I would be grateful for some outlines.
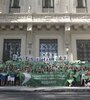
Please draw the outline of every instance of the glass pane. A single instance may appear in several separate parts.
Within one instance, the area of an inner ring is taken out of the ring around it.
[[[83,7],[86,7],[86,0],[83,0]]]
[[[51,0],[51,7],[54,7],[54,0]]]
[[[86,0],[77,0],[77,4],[79,5],[76,6],[81,7],[86,7]]]
[[[19,0],[14,0],[13,7],[19,7]]]
[[[13,7],[14,1],[15,0],[10,0],[10,7]]]
[[[54,7],[54,0],[43,0],[42,3],[43,8],[49,8]]]
[[[47,0],[42,0],[42,6],[45,7],[45,1]]]

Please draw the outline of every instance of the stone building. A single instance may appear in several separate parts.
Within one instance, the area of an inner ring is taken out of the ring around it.
[[[90,12],[90,0],[0,0],[0,60],[6,61],[7,60],[12,59],[13,55],[15,54],[19,56],[23,56],[28,55],[35,57],[44,56],[42,55],[49,57],[49,58],[53,58],[55,56],[63,55],[67,55],[69,60],[73,61],[74,60],[86,60],[90,61]]]

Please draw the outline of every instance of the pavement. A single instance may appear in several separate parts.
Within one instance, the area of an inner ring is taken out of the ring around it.
[[[16,86],[3,86],[5,87],[0,87],[0,100],[90,100],[90,88],[88,87],[32,87]]]
[[[90,92],[0,92],[0,100],[90,100]]]
[[[0,87],[0,92],[21,92],[19,91],[24,92],[90,92],[90,87],[33,87],[19,86],[2,86],[4,87]]]

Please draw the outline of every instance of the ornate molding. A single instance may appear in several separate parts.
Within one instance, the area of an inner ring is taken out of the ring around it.
[[[10,29],[13,30],[15,28],[14,25],[10,25]]]
[[[86,30],[88,27],[88,25],[83,25],[83,29]]]
[[[62,23],[66,22],[70,22],[70,16],[62,14],[55,14],[57,15],[53,14],[35,14],[37,15],[33,15],[32,19],[33,17],[33,22],[39,22],[44,23],[42,22],[47,23],[57,23],[61,22]]]
[[[86,24],[90,23],[90,14],[85,14],[87,13],[83,14],[71,14],[70,16],[72,24],[73,23],[80,23],[78,24],[83,23],[88,23]]]
[[[1,25],[1,29],[4,30],[5,30],[6,26],[5,25]]]
[[[71,29],[70,25],[66,24],[65,26],[65,30],[66,32],[71,30]]]
[[[18,23],[31,22],[32,20],[32,16],[30,14],[29,16],[25,14],[0,14],[0,23]]]
[[[37,27],[40,31],[42,27],[41,25],[37,25]]]
[[[32,31],[32,25],[31,24],[27,24],[27,31]]]
[[[59,25],[55,25],[56,30],[59,30],[60,26]]]
[[[78,30],[79,26],[80,25],[74,25],[74,29],[77,30]]]
[[[48,31],[51,27],[51,25],[49,24],[47,25],[46,26],[46,27]]]
[[[24,30],[25,29],[24,25],[18,24],[1,24],[0,27],[1,30],[16,30],[16,29],[20,30]]]
[[[69,13],[65,14],[33,14],[29,13],[31,14],[0,14],[0,23],[62,23],[60,24],[65,23],[66,23],[73,24],[71,23],[77,24],[81,23],[82,24],[90,24],[90,14],[67,14]]]
[[[23,29],[23,25],[19,25],[19,29],[22,30]]]

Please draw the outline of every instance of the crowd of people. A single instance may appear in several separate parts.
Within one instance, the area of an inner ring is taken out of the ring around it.
[[[21,79],[20,78],[20,74],[23,73],[29,73],[40,74],[47,73],[45,72],[50,73],[55,72],[60,73],[62,72],[66,74],[67,72],[67,86],[90,86],[90,67],[82,67],[84,66],[79,67],[71,66],[73,65],[63,64],[58,65],[52,64],[53,65],[46,63],[48,64],[44,63],[44,67],[42,64],[40,67],[35,67],[34,65],[34,69],[32,65],[26,65],[25,67],[21,68],[16,67],[12,64],[11,63],[9,67],[6,67],[5,65],[1,68],[0,69],[0,86],[15,86],[20,85],[18,86],[22,85]]]
[[[13,65],[10,65],[9,69],[5,66],[4,65],[1,69],[0,67],[0,85],[3,86],[11,86],[20,85],[20,78],[19,73],[20,75],[20,70],[16,68],[15,69]]]

